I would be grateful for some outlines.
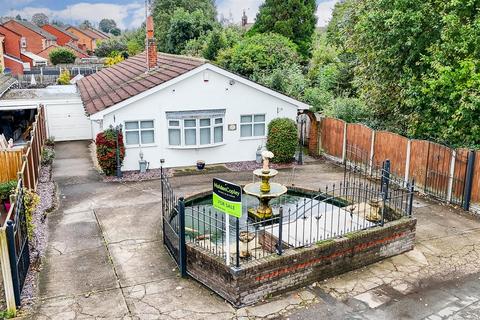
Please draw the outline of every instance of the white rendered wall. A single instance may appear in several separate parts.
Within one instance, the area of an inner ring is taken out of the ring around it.
[[[208,164],[255,160],[257,147],[266,143],[266,137],[240,138],[240,116],[246,114],[266,114],[266,127],[272,119],[279,117],[286,117],[296,121],[297,110],[296,106],[246,85],[236,82],[231,86],[229,78],[208,69],[208,82],[204,82],[204,76],[202,72],[178,83],[104,116],[102,128],[106,129],[111,125],[124,124],[125,121],[140,120],[155,120],[155,145],[148,147],[127,147],[123,168],[123,171],[138,170],[139,153],[140,149],[144,154],[144,159],[150,162],[150,168],[160,168],[160,159],[165,159],[164,167],[194,166],[198,160],[203,160]],[[166,112],[173,111],[207,110],[211,109],[225,109],[223,145],[203,148],[170,147],[168,143],[168,132],[166,116]],[[228,124],[236,124],[236,131],[228,131]]]

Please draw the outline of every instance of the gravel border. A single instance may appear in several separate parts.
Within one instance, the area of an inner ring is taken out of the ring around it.
[[[230,170],[236,172],[248,171],[252,171],[256,169],[262,168],[262,164],[259,164],[255,161],[245,161],[243,162],[238,162],[226,163],[225,166]],[[293,161],[292,163],[279,163],[281,164],[271,163],[270,162],[269,167],[273,169],[283,169],[292,168],[296,165]]]

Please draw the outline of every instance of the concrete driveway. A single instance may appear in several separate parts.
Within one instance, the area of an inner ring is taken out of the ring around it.
[[[275,318],[317,319],[322,313],[332,319],[359,318],[400,319],[392,304],[404,301],[430,288],[430,283],[437,287],[447,281],[466,279],[479,272],[480,222],[470,217],[457,214],[450,209],[435,203],[417,200],[415,213],[418,218],[418,242],[414,251],[326,281],[270,299],[259,305],[237,310],[195,281],[179,279],[178,270],[161,242],[160,181],[133,183],[104,183],[92,166],[87,142],[57,143],[57,157],[54,163],[54,178],[59,187],[60,208],[49,216],[49,243],[39,283],[40,298],[33,319],[238,319]],[[339,168],[327,163],[316,163],[293,170],[281,171],[278,181],[315,189],[342,179],[343,174]],[[176,177],[171,180],[178,194],[185,195],[211,188],[212,174],[186,177]],[[406,313],[403,319],[418,319],[435,315],[451,305],[451,296],[439,296],[435,304],[427,304],[421,313]],[[215,176],[243,183],[251,181],[251,172],[237,173],[229,172]]]

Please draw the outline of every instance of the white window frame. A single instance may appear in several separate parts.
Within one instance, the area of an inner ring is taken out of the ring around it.
[[[242,140],[255,139],[261,139],[266,137],[267,125],[267,118],[265,113],[259,113],[257,114],[242,114],[240,115],[239,124],[240,128],[239,132],[241,141]],[[254,126],[256,124],[264,124],[264,130],[263,135],[255,135]],[[242,136],[242,126],[246,126],[247,125],[251,126],[251,129],[252,135],[248,136]],[[251,122],[246,122],[242,123],[241,120],[243,116],[248,116],[252,117],[252,118]],[[264,116],[264,121],[260,122],[255,122],[255,116]]]
[[[123,125],[124,143],[125,147],[128,148],[143,147],[156,146],[156,125],[155,120],[151,119],[143,119],[139,120],[128,120],[124,121]],[[134,132],[134,131],[138,132],[139,136],[139,143],[137,144],[127,144],[127,132]],[[141,135],[142,131],[153,131],[153,143],[142,143],[142,137]],[[138,124],[138,129],[127,129],[126,127],[126,123],[130,123],[131,122],[137,122]],[[153,122],[153,128],[141,128],[141,123],[144,122]]]
[[[21,48],[26,48],[27,46],[27,38],[25,37],[21,37],[21,42],[20,40],[21,46]]]
[[[167,145],[171,148],[183,148],[181,149],[196,148],[194,149],[212,147],[222,145],[224,144],[225,135],[225,118],[217,116],[204,116],[206,117],[184,118],[171,118],[167,119]],[[185,141],[186,139],[185,130],[189,129],[195,130],[195,136],[196,140],[194,145],[186,145]],[[180,145],[174,145],[170,144],[170,130],[180,130]],[[201,130],[206,128],[210,128],[210,143],[206,144],[201,144]],[[215,128],[219,127],[223,128],[222,129],[222,140],[219,142],[215,142]],[[195,120],[195,127],[186,127],[184,122],[189,120]],[[210,119],[210,126],[200,126],[201,120],[205,120]],[[171,121],[179,121],[179,126],[174,126],[170,125]],[[216,123],[215,124],[216,120],[221,120],[221,123]]]

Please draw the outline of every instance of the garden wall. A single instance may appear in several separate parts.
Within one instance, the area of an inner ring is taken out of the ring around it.
[[[349,237],[324,241],[307,248],[285,250],[282,256],[274,255],[244,264],[239,270],[233,270],[226,266],[223,261],[191,243],[187,244],[187,271],[194,278],[204,284],[237,307],[252,304],[261,300],[270,295],[277,294],[362,267],[384,259],[413,249],[415,239],[416,219],[404,218],[387,224],[383,227],[373,228],[369,230],[352,233]]]

